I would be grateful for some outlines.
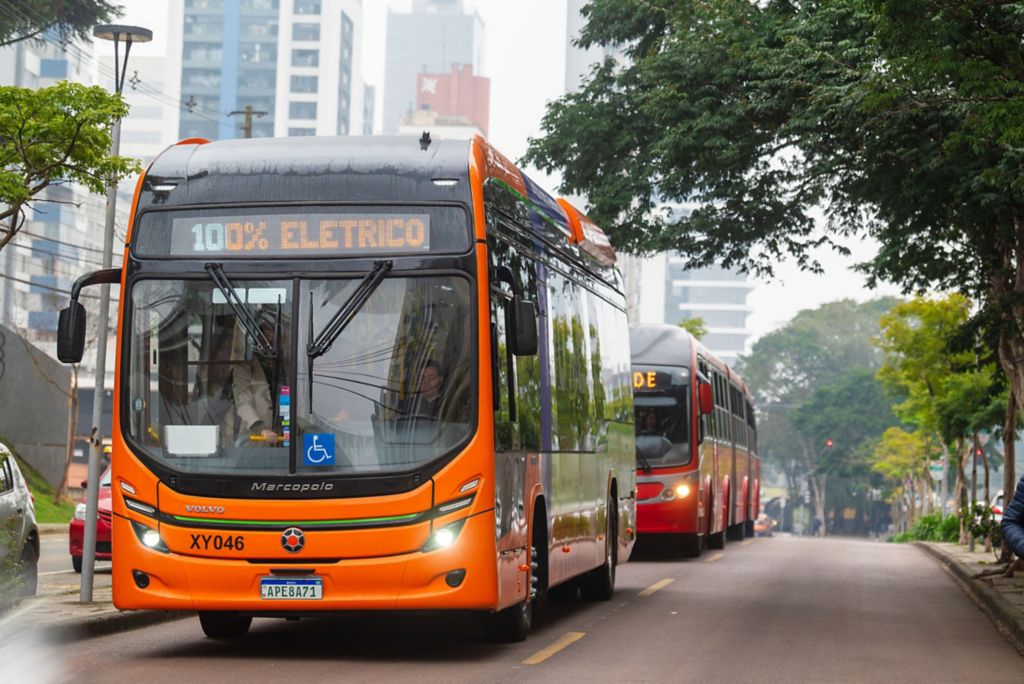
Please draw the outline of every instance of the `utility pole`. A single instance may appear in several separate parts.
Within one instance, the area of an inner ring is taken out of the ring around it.
[[[80,590],[80,602],[88,603],[92,602],[95,555],[98,498],[103,434],[102,421],[105,393],[105,372],[110,296],[110,285],[103,284],[100,295],[100,306],[97,330],[97,352],[93,407],[92,443],[89,457],[86,496],[86,517],[84,522],[82,571]],[[118,95],[122,94],[129,53],[133,43],[144,43],[152,40],[152,31],[141,27],[124,25],[99,25],[93,28],[93,37],[114,42],[114,90]],[[108,186],[102,260],[103,269],[111,268],[117,193],[117,184],[112,182]],[[110,157],[119,156],[121,121],[119,117],[112,125]],[[122,63],[119,53],[119,44],[125,42],[125,50]]]
[[[252,138],[252,125],[253,117],[261,117],[266,115],[267,111],[254,111],[252,105],[246,105],[244,110],[237,110],[233,111],[228,114],[230,116],[242,115],[244,117],[243,122],[243,136],[246,140]]]

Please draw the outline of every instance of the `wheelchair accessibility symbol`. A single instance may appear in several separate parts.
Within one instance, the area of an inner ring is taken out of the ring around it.
[[[304,434],[304,465],[311,466],[332,466],[336,464],[335,455],[335,434],[324,433],[320,434]]]

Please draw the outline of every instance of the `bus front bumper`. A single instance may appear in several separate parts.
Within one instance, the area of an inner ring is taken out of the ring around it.
[[[119,609],[146,609],[249,612],[258,614],[333,611],[383,610],[470,609],[494,610],[498,593],[493,511],[469,517],[456,540],[447,548],[382,557],[348,559],[327,563],[301,563],[299,558],[260,560],[198,557],[155,551],[138,542],[128,519],[114,516],[115,555],[113,562],[113,602]],[[261,579],[270,577],[318,577],[323,585],[321,600],[266,600],[261,598]],[[451,572],[465,571],[460,583],[453,587]],[[146,574],[145,587],[139,587],[139,572]]]

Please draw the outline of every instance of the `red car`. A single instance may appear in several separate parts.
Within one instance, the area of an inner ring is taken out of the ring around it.
[[[95,560],[111,560],[111,475],[109,467],[101,477],[99,490],[96,547]],[[84,497],[77,506],[70,524],[69,537],[69,547],[74,571],[80,573],[82,570],[82,562],[84,530],[84,525],[86,514],[86,504]],[[87,485],[83,481],[83,488]]]

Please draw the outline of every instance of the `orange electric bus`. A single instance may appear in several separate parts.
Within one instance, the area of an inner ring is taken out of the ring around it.
[[[737,540],[753,535],[753,523],[759,512],[760,459],[757,454],[756,425],[751,394],[740,377],[685,330],[672,325],[635,325],[631,330],[638,478],[638,534],[671,541],[684,557],[699,556],[703,547],[723,549],[727,538]]]
[[[113,433],[113,600],[120,609],[195,609],[208,636],[244,636],[254,616],[299,616],[327,611],[449,609],[482,611],[500,638],[526,638],[538,594],[572,581],[592,600],[612,597],[616,565],[628,559],[635,535],[635,459],[630,363],[623,290],[605,234],[565,200],[554,200],[485,141],[433,141],[423,138],[345,137],[182,142],[157,156],[137,185],[122,268],[80,277],[59,323],[59,355],[67,362],[81,358],[86,316],[76,298],[84,285],[117,281],[121,288]]]

